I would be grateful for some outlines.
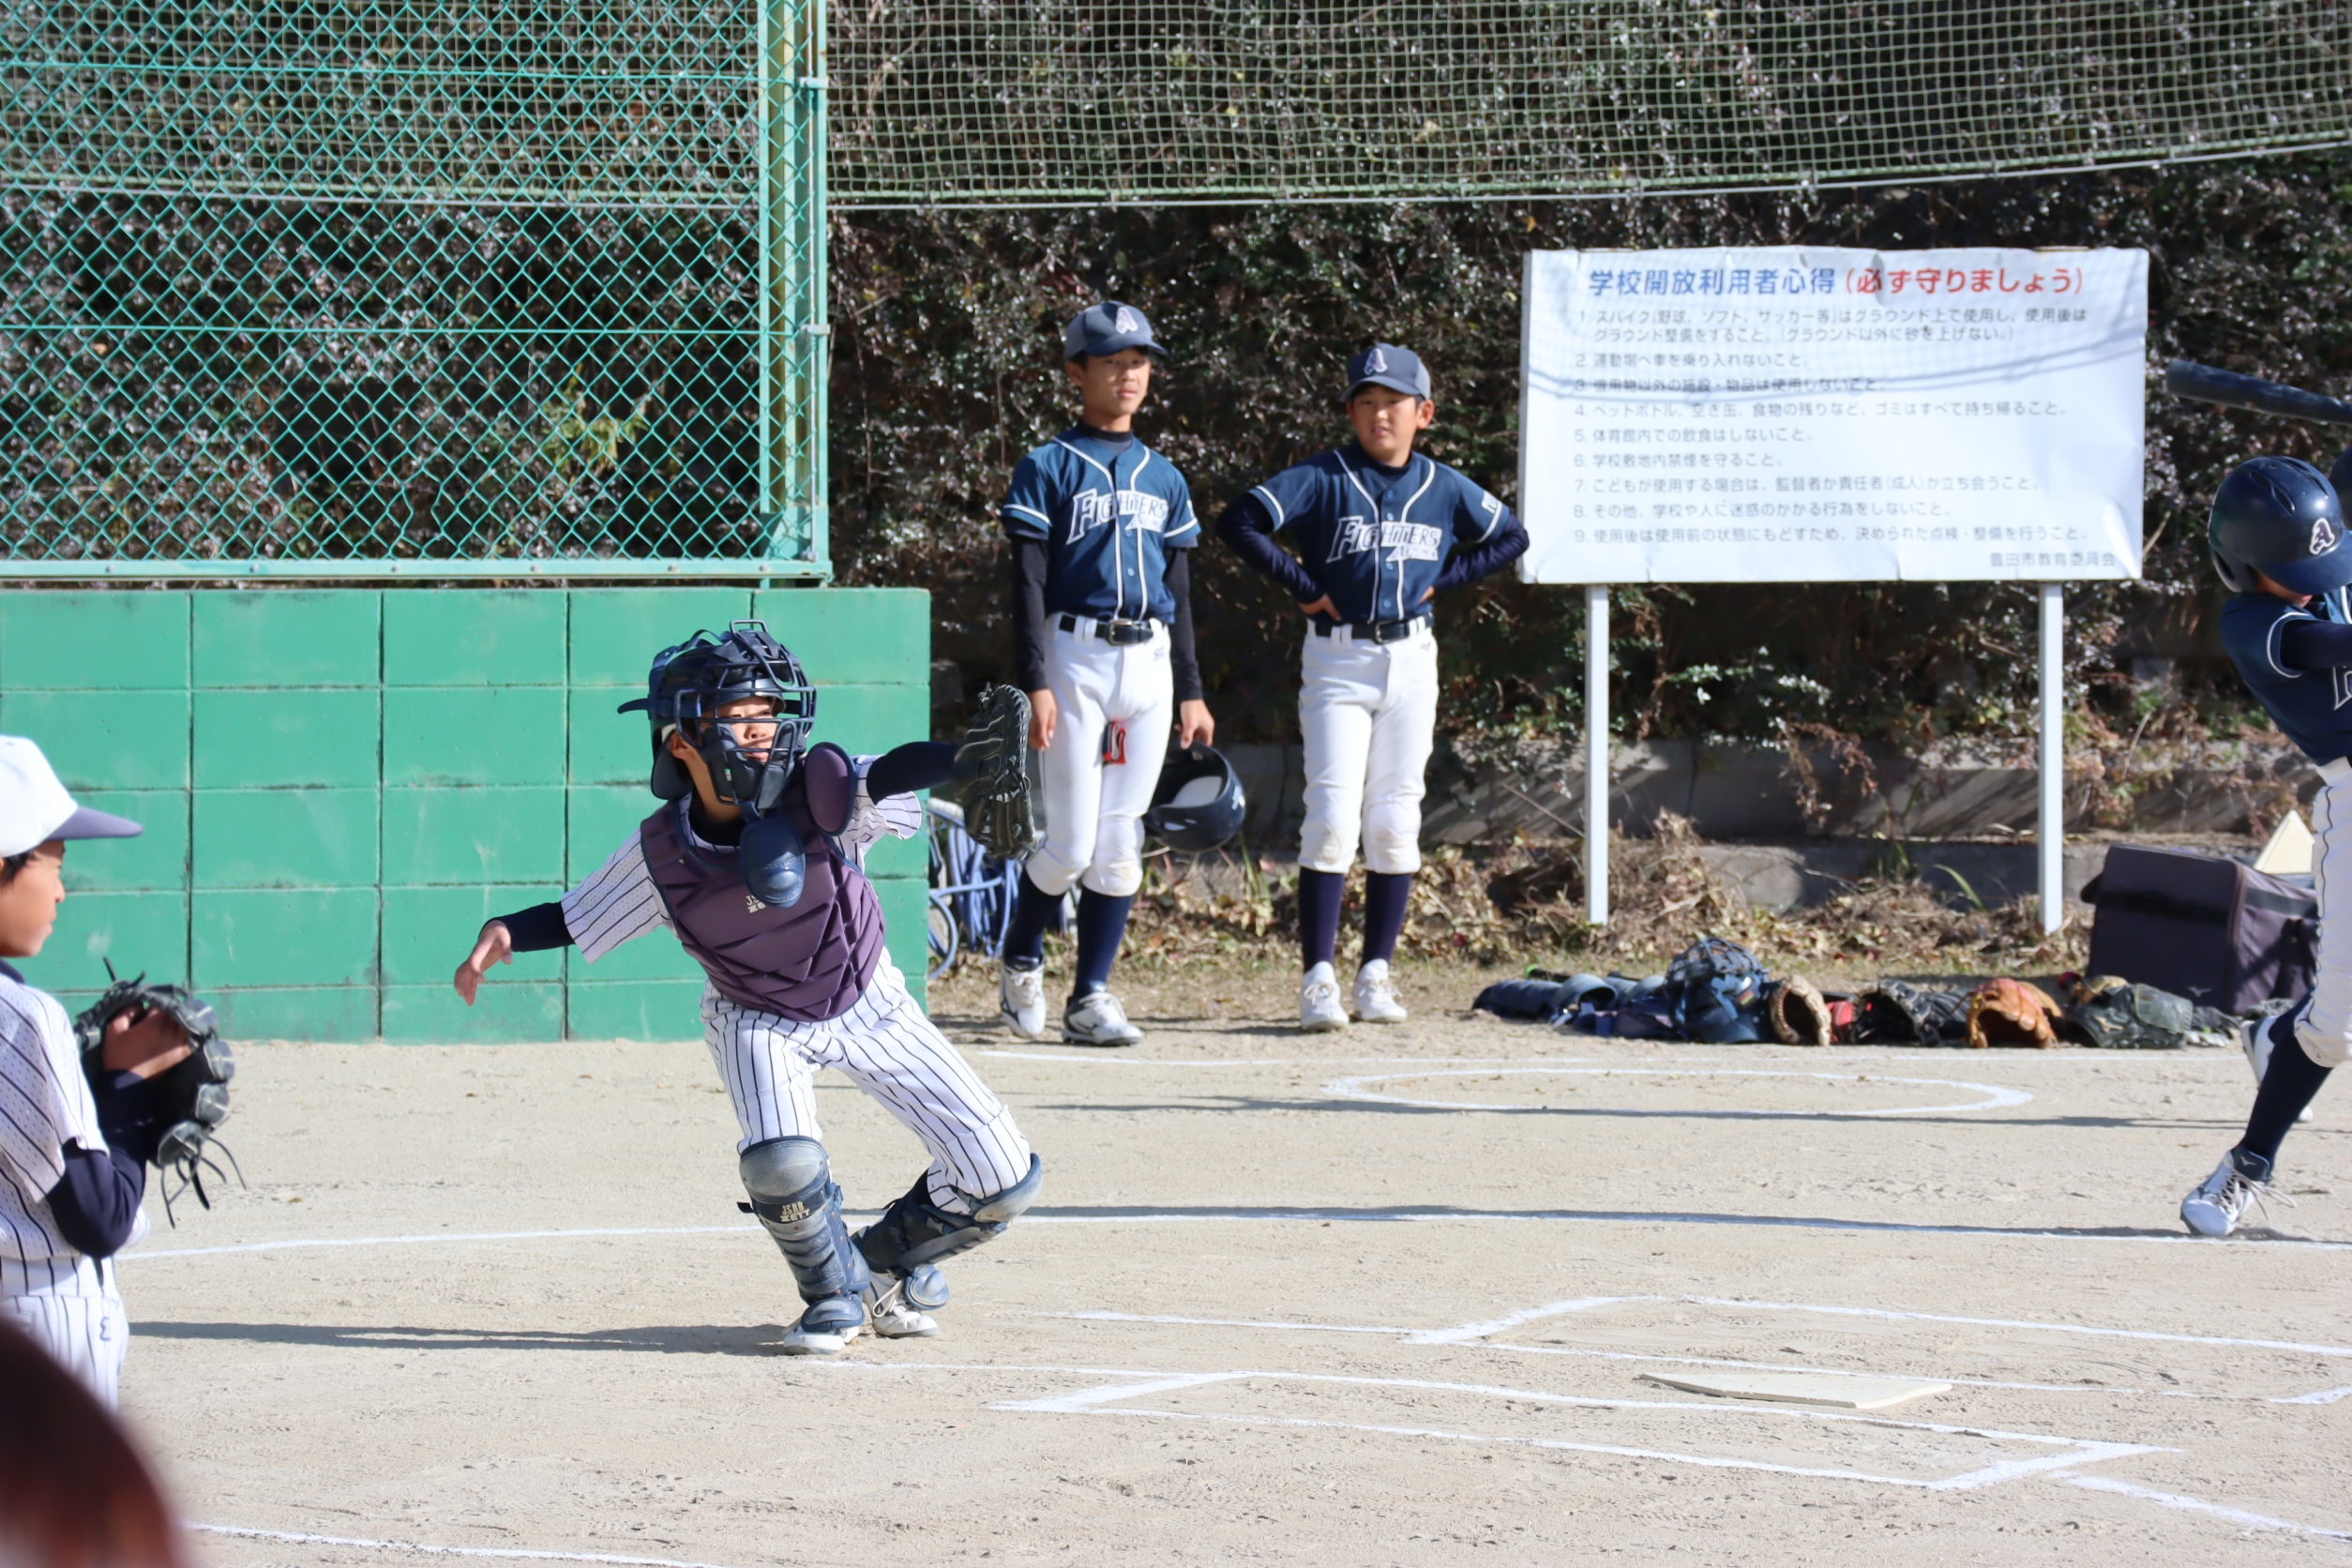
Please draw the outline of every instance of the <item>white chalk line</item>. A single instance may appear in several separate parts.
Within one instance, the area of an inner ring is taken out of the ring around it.
[[[2272,1398],[2269,1402],[2280,1404],[2309,1405],[2324,1405],[2336,1403],[2352,1396],[2352,1386],[2344,1386],[2295,1396]]]
[[[397,1541],[342,1537],[310,1532],[282,1531],[190,1522],[184,1527],[191,1530],[224,1536],[294,1544],[329,1545],[424,1555],[630,1565],[634,1568],[726,1568],[721,1565],[690,1560],[649,1557],[514,1548],[467,1547]]]
[[[1841,1082],[1868,1082],[1957,1089],[1987,1096],[1979,1102],[1867,1109],[1784,1110],[1734,1108],[1715,1113],[1758,1119],[1880,1118],[2003,1109],[2030,1103],[2034,1097],[2028,1092],[1970,1081],[1847,1073],[1788,1071],[1774,1069],[1625,1066],[1621,1067],[1566,1067],[1538,1064],[1370,1074],[1331,1080],[1321,1085],[1324,1093],[1343,1100],[1413,1108],[1468,1111],[1527,1111],[1551,1108],[1522,1104],[1426,1099],[1376,1093],[1361,1086],[1408,1078],[1420,1079],[1516,1077],[1645,1077],[1802,1078]]]
[[[2352,1347],[2222,1336],[2196,1335],[2057,1322],[1989,1319],[1860,1307],[1778,1303],[1732,1298],[1684,1296],[1670,1299],[1689,1304],[1751,1310],[1781,1311],[2041,1331],[2071,1334],[2216,1347],[2262,1349],[2338,1357],[2352,1356]]]
[[[2120,1495],[2169,1508],[2205,1514],[2250,1528],[2285,1531],[2340,1541],[2352,1541],[2352,1532],[2299,1524],[2194,1498],[2096,1476],[2067,1475],[2057,1478],[2077,1486]]]

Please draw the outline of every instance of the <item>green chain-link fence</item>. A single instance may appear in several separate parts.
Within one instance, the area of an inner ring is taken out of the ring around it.
[[[474,0],[206,0],[149,6],[69,0],[11,7],[0,21],[0,98],[7,128],[0,191],[0,573],[17,576],[824,576],[822,8],[787,0],[500,5]]]
[[[841,205],[1576,196],[2040,171],[2333,144],[2352,141],[2352,6],[2332,0],[877,0],[835,10],[833,189]]]

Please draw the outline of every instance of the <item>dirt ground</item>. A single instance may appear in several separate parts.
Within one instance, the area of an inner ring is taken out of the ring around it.
[[[2352,1534],[2344,1457],[2352,1423],[2352,1117],[2329,1095],[2285,1148],[2277,1229],[2223,1244],[2188,1239],[2174,1209],[2235,1136],[2252,1084],[2236,1053],[2013,1053],[1615,1043],[1469,1018],[1464,971],[1407,971],[1413,1023],[1309,1040],[1283,1027],[1285,977],[1274,972],[1169,973],[1138,994],[1148,1040],[1122,1053],[1012,1044],[977,983],[942,988],[940,1016],[1014,1108],[1048,1165],[1042,1203],[1001,1240],[957,1261],[939,1339],[859,1344],[833,1364],[787,1359],[775,1347],[796,1305],[776,1250],[736,1210],[732,1118],[701,1044],[417,1048],[270,1044],[243,1049],[233,1142],[253,1184],[156,1234],[121,1267],[135,1330],[124,1398],[213,1564],[394,1563],[426,1554],[631,1563],[1573,1563],[1624,1559],[1736,1563],[2342,1561]],[[1651,1381],[1761,1368],[1942,1381],[1950,1390],[1873,1413],[1710,1396]],[[869,1211],[913,1178],[917,1145],[844,1081],[819,1092],[849,1200]]]

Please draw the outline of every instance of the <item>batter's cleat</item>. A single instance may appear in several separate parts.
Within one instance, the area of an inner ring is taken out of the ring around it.
[[[1350,1021],[1342,1004],[1333,965],[1326,961],[1317,963],[1305,972],[1301,982],[1299,1006],[1301,1031],[1304,1033],[1328,1033],[1346,1029]]]
[[[1359,1021],[1369,1023],[1401,1022],[1409,1018],[1408,1010],[1397,1001],[1393,985],[1389,961],[1375,959],[1364,964],[1358,971],[1353,987],[1354,1015]]]
[[[866,1320],[865,1303],[857,1296],[831,1297],[809,1305],[782,1341],[783,1353],[793,1356],[827,1356],[840,1354],[864,1329]]]
[[[1142,1032],[1129,1021],[1118,998],[1107,988],[1099,988],[1073,1000],[1065,1007],[1061,1033],[1063,1043],[1095,1047],[1125,1047],[1141,1039]]]
[[[2291,1207],[2293,1202],[2269,1185],[2271,1163],[2243,1150],[2232,1149],[2209,1177],[2183,1199],[2179,1214],[2190,1230],[2198,1235],[2218,1239],[2231,1234],[2250,1206],[2260,1206],[2268,1220],[2267,1199],[2275,1198]]]
[[[940,1333],[937,1321],[907,1299],[907,1282],[886,1274],[876,1276],[867,1291],[866,1299],[871,1331],[879,1338],[932,1337]]]
[[[2246,1021],[2237,1026],[2239,1041],[2258,1087],[2266,1075],[2275,1046],[2272,1029],[2284,1019],[2290,1033],[2299,1009],[2289,1008],[2280,1013]],[[2298,1121],[2308,1121],[2313,1108],[2307,1103],[2299,1113]]]
[[[1019,1038],[1033,1042],[1047,1039],[1047,1014],[1041,964],[1024,968],[1008,963],[1000,966],[1000,999],[1002,1021]]]

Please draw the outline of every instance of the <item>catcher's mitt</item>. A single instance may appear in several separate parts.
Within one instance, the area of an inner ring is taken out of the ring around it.
[[[993,858],[1009,859],[1023,856],[1036,844],[1040,830],[1027,760],[1031,708],[1027,696],[1013,686],[998,685],[985,690],[976,714],[957,754],[956,772],[965,781],[960,795],[967,831]]]
[[[1781,1043],[1793,1045],[1826,1046],[1836,1040],[1837,1027],[1829,1003],[1813,984],[1802,976],[1793,976],[1772,988],[1767,997],[1766,1011],[1772,1036]]]
[[[1857,1000],[1854,1039],[1858,1044],[1918,1044],[1928,1046],[1960,1045],[1966,1037],[1968,993],[1958,990],[1924,989],[1890,978],[1864,991]]]
[[[189,1056],[147,1082],[147,1093],[160,1133],[151,1157],[159,1171],[178,1178],[178,1185],[161,1188],[168,1218],[175,1226],[173,1199],[192,1188],[204,1208],[211,1205],[202,1181],[204,1171],[225,1175],[209,1153],[217,1147],[236,1169],[234,1155],[215,1136],[231,1110],[228,1085],[236,1069],[229,1044],[219,1037],[215,1010],[182,988],[147,984],[143,973],[128,981],[118,979],[73,1021],[86,1076],[97,1085],[107,1076],[102,1054],[109,1024],[118,1017],[141,1018],[153,1011],[172,1017],[185,1032],[191,1049]]]
[[[1968,1045],[1978,1049],[1995,1046],[2053,1048],[2060,1044],[2054,1026],[2061,1012],[2056,1001],[2039,988],[2003,976],[1984,982],[1970,997],[1967,1031]]]

